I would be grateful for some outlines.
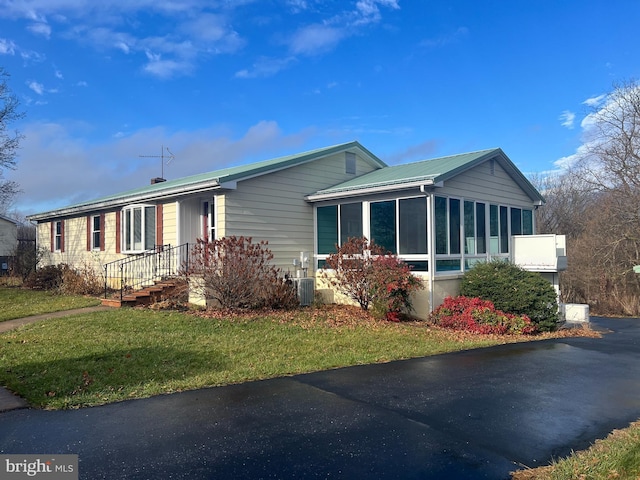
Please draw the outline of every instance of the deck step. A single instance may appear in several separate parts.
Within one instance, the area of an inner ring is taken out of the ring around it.
[[[116,298],[105,298],[101,300],[102,305],[117,308],[125,306],[148,305],[163,300],[166,295],[175,289],[179,282],[170,280],[163,280],[155,283],[154,285],[145,287],[139,290],[123,295],[122,299]]]

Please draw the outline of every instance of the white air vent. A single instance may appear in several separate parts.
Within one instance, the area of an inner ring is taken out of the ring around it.
[[[294,280],[297,288],[297,292],[301,307],[302,306],[309,306],[313,303],[314,297],[314,282],[315,282],[313,278],[299,278]]]

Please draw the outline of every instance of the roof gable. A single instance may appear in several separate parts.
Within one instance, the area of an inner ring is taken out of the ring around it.
[[[0,214],[0,220],[13,224],[16,226],[20,225],[19,224],[19,222],[10,218]]]
[[[500,148],[490,149],[421,161],[407,164],[392,166],[377,170],[318,192],[307,197],[311,201],[316,201],[355,195],[362,195],[422,186],[433,186],[441,184],[474,167],[492,159],[502,166],[505,170],[531,199],[535,202],[543,203],[544,199],[541,195]]]

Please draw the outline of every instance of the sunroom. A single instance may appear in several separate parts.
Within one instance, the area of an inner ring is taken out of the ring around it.
[[[314,203],[315,238],[315,269],[322,269],[326,258],[351,237],[365,237],[388,250],[412,266],[412,271],[423,279],[426,288],[418,302],[428,313],[448,295],[457,295],[462,274],[476,263],[497,258],[512,259],[512,237],[535,234],[534,209],[544,201],[539,194],[499,148],[467,154],[386,168],[308,196],[307,201]]]

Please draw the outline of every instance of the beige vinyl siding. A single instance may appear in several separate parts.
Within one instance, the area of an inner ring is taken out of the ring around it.
[[[163,203],[163,244],[167,245],[178,246],[177,224],[176,211],[177,213],[176,202]]]
[[[437,189],[433,192],[437,195],[447,195],[459,197],[463,197],[468,200],[477,200],[495,204],[518,206],[532,208],[532,201],[517,184],[497,162],[494,163],[494,174],[491,174],[490,162],[488,161],[447,181],[442,189]]]
[[[353,178],[352,174],[345,174],[345,154],[341,153],[288,169],[241,182],[237,190],[226,193],[224,208],[218,207],[225,212],[222,217],[219,212],[219,223],[224,225],[225,236],[251,236],[255,241],[267,240],[275,257],[274,264],[286,270],[294,271],[291,260],[299,258],[300,251],[307,251],[312,258],[314,246],[314,234],[313,207],[302,199],[306,195]],[[361,159],[356,157],[356,173],[361,174],[373,169]]]
[[[103,226],[104,230],[105,249],[101,251],[97,250],[87,250],[87,217],[100,214],[101,212],[64,219],[64,252],[51,252],[51,222],[39,223],[37,229],[38,246],[45,250],[45,255],[42,261],[44,265],[56,265],[62,263],[68,264],[78,268],[91,267],[98,273],[102,273],[104,264],[125,257],[121,254],[116,254],[116,215],[120,215],[118,210],[117,212],[106,212]]]

